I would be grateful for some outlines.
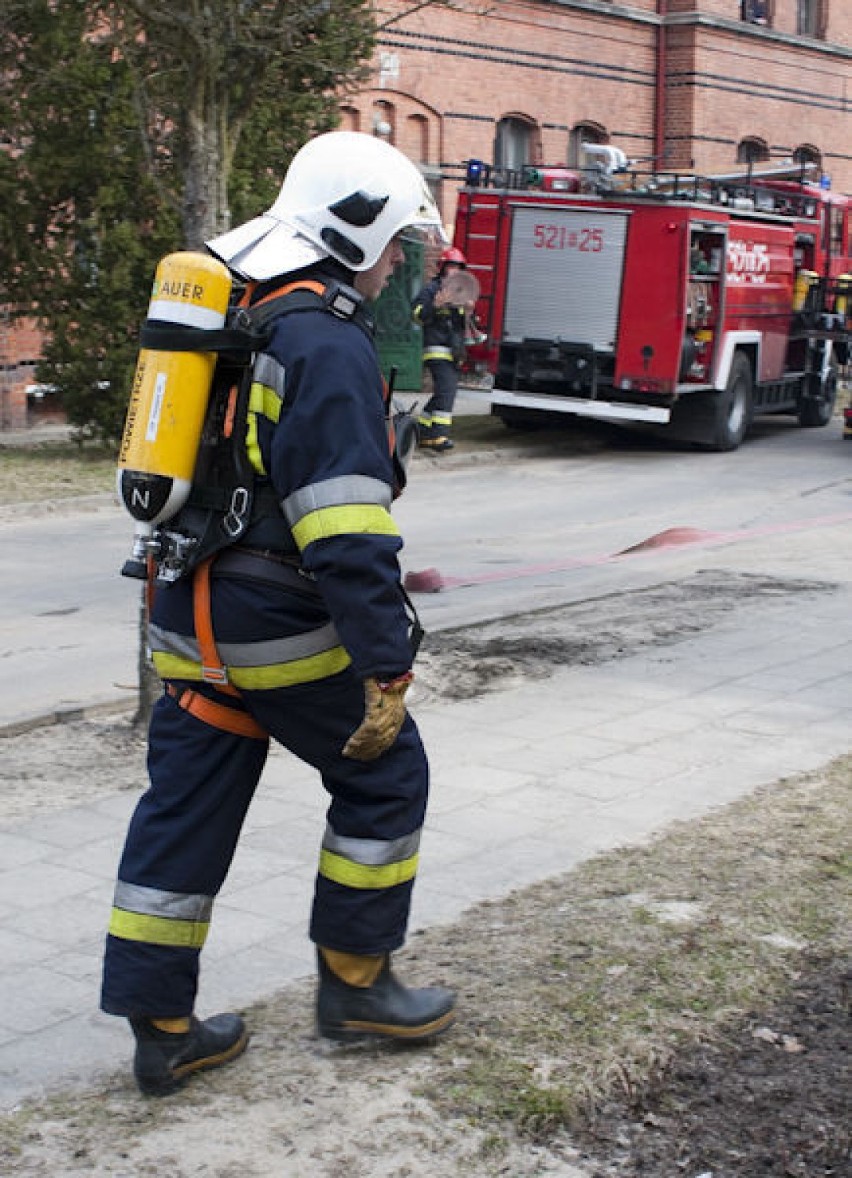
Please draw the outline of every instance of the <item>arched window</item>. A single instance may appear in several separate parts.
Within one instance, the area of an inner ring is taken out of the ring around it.
[[[532,163],[535,149],[534,136],[535,126],[531,121],[514,116],[506,116],[497,123],[494,151],[494,162],[496,167],[513,170],[519,170],[526,164]]]
[[[396,112],[393,103],[383,100],[378,100],[373,103],[371,130],[374,135],[383,139],[390,143],[394,143],[396,139]]]
[[[737,149],[737,162],[752,165],[758,162],[768,160],[770,155],[768,144],[760,137],[753,136],[742,139],[739,143]]]
[[[801,144],[793,151],[792,156],[793,160],[799,164],[811,164],[815,165],[817,169],[821,169],[822,163],[822,155],[818,148],[811,144]]]
[[[341,107],[340,112],[340,129],[348,131],[360,131],[361,116],[359,111],[354,107],[346,105]]]
[[[409,115],[406,121],[406,140],[407,152],[417,163],[426,164],[430,163],[430,144],[428,119],[424,115],[418,114]]]
[[[599,124],[591,122],[581,122],[576,124],[569,134],[567,163],[569,167],[582,169],[588,166],[588,161],[582,149],[584,143],[603,145],[608,143],[609,137],[604,127]]]

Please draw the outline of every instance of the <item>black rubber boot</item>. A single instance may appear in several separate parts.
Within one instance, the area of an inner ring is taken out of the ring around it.
[[[454,443],[452,439],[448,434],[439,432],[420,440],[419,447],[431,453],[444,453],[454,449]]]
[[[149,1096],[167,1095],[179,1089],[193,1073],[218,1067],[239,1056],[247,1047],[248,1035],[243,1019],[233,1014],[219,1014],[202,1022],[193,1016],[187,1032],[169,1032],[157,1028],[150,1019],[142,1018],[130,1018],[130,1023],[137,1042],[134,1064],[134,1075],[142,1093]]]
[[[385,957],[375,980],[368,986],[350,984],[333,971],[324,957],[323,950],[318,950],[319,981],[317,999],[317,1023],[320,1036],[339,1041],[351,1041],[372,1038],[397,1040],[414,1043],[430,1040],[447,1030],[454,1020],[455,994],[441,987],[409,988],[400,983],[391,970],[389,956]]]

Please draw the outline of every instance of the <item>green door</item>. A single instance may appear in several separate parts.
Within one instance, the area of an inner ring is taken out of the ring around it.
[[[383,293],[374,305],[377,328],[376,336],[383,374],[387,377],[392,367],[396,367],[395,388],[400,391],[420,391],[422,378],[422,353],[421,330],[411,319],[411,302],[423,284],[423,263],[424,249],[422,243],[404,241],[405,261],[394,273]]]

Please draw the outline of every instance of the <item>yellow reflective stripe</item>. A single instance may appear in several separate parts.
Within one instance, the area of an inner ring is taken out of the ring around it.
[[[196,948],[200,949],[204,945],[209,929],[209,922],[200,922],[166,918],[130,912],[119,908],[113,908],[109,925],[109,931],[112,935],[123,939],[165,946]]]
[[[323,848],[320,854],[319,863],[319,874],[323,877],[347,887],[362,889],[378,889],[389,888],[412,880],[416,875],[419,855],[415,854],[406,859],[384,865],[368,865],[360,864]]]
[[[309,544],[318,540],[344,534],[373,534],[400,535],[397,526],[385,508],[376,505],[362,504],[350,504],[319,509],[305,515],[293,526],[292,531],[299,548],[303,551]]]
[[[351,663],[351,659],[344,647],[338,646],[322,653],[289,662],[260,667],[230,667],[228,673],[230,682],[238,688],[263,690],[296,685],[321,679],[338,673],[343,670]]]
[[[321,653],[286,662],[255,667],[241,667],[227,666],[228,681],[238,688],[265,690],[311,682],[339,673],[350,664],[351,658],[343,646],[339,645]],[[202,675],[200,663],[179,655],[155,651],[152,656],[155,668],[162,678],[201,681]]]
[[[246,444],[247,455],[252,468],[262,476],[266,476],[266,470],[263,461],[258,440],[257,425],[257,414],[249,413],[247,417]]]
[[[251,386],[250,391],[248,408],[250,413],[260,414],[275,424],[279,422],[282,404],[280,395],[272,388],[255,380]]]
[[[423,351],[423,361],[438,359],[445,360],[453,360],[453,352],[449,347],[439,346],[433,346]]]
[[[177,679],[198,680],[202,679],[201,667],[199,663],[184,657],[163,652],[153,651],[152,658],[155,669],[163,679]]]
[[[258,381],[254,381],[250,388],[247,418],[246,448],[249,460],[254,470],[265,477],[267,473],[263,461],[258,440],[258,416],[262,416],[276,425],[279,421],[282,404],[280,395],[272,388]]]

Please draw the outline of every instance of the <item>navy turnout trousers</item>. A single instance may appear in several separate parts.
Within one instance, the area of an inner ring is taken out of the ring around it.
[[[266,760],[268,741],[223,732],[184,711],[166,694],[155,705],[150,732],[148,763],[150,783],[131,820],[121,861],[105,955],[101,1006],[106,1012],[123,1016],[178,1017],[192,1013],[197,992],[200,953],[210,924],[213,903],[228,873],[242,826]],[[274,739],[318,770],[330,798],[315,887],[309,936],[319,945],[355,954],[379,954],[399,948],[404,942],[428,789],[428,766],[417,728],[409,715],[394,745],[376,761],[362,762],[342,757],[342,747],[363,718],[364,701],[362,681],[349,669],[317,682],[241,693],[247,710]]]
[[[443,424],[451,424],[458,385],[458,370],[454,362],[448,359],[433,359],[425,362],[432,376],[433,391],[422,411],[423,416],[436,417]]]

